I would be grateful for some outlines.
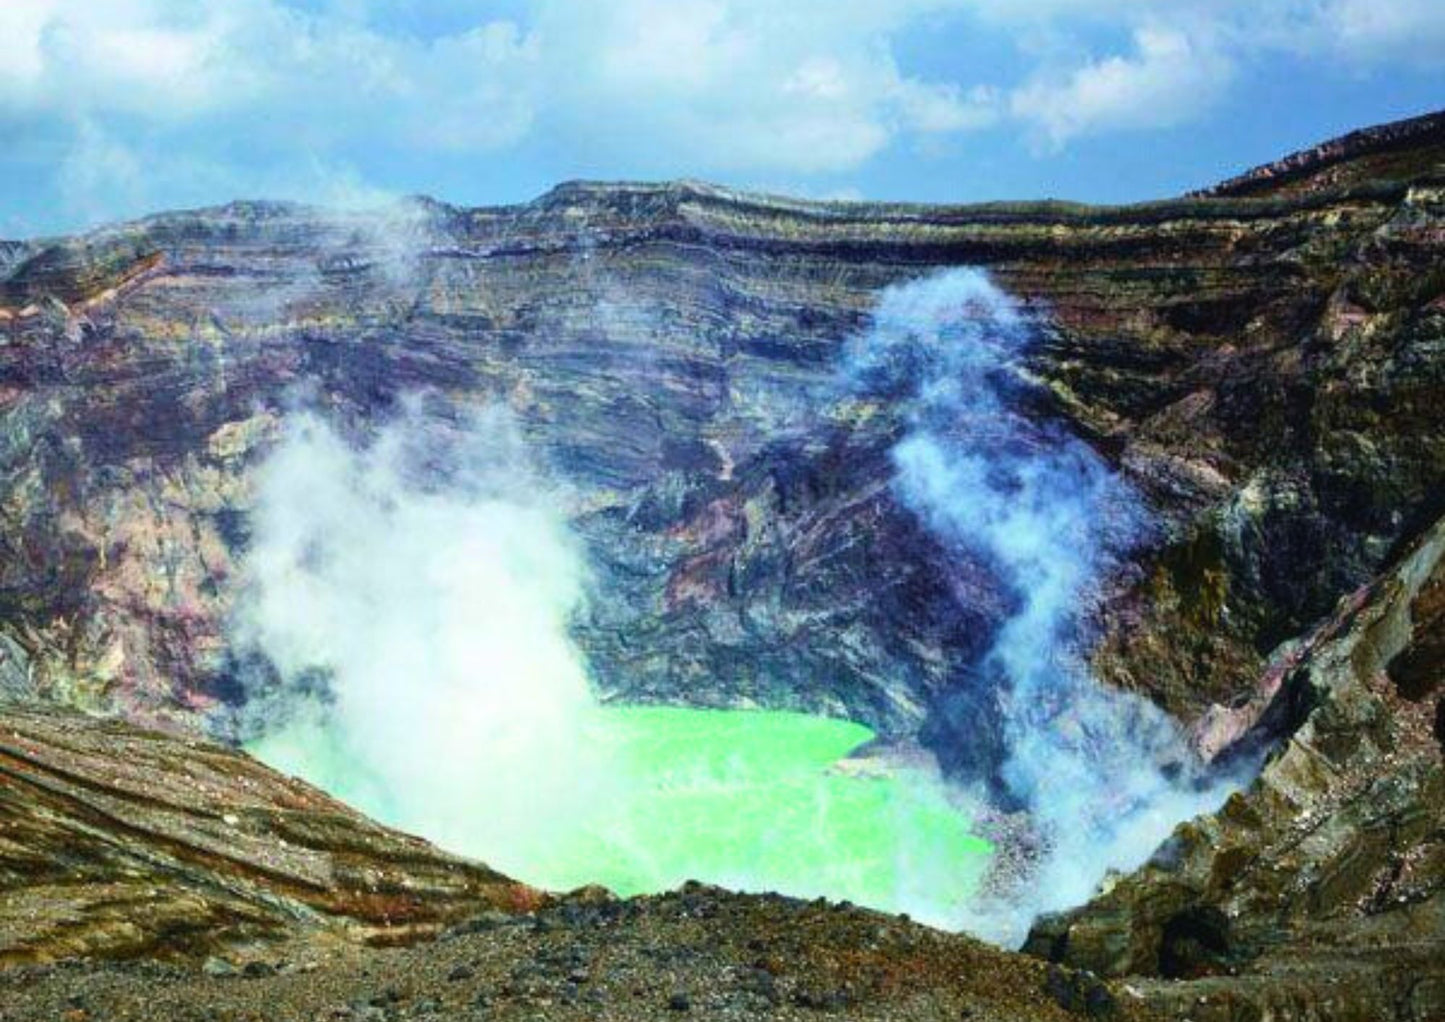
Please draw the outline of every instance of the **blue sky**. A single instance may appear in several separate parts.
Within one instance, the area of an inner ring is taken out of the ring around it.
[[[743,187],[821,197],[955,201],[1039,197],[1115,202],[1174,195],[1352,128],[1445,107],[1445,0],[463,0],[0,0],[0,237],[53,233],[157,210],[264,196],[358,206],[418,192],[466,205],[524,201],[562,180],[700,178]]]

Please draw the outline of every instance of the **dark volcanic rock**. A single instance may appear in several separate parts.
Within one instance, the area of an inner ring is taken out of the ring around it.
[[[1445,1003],[1445,773],[1442,750],[1430,727],[1445,655],[1439,639],[1438,595],[1445,582],[1445,522],[1442,518],[1387,575],[1343,600],[1334,616],[1303,644],[1240,747],[1246,749],[1266,732],[1289,734],[1248,791],[1233,796],[1220,812],[1183,825],[1145,868],[1118,881],[1086,907],[1038,922],[1026,948],[1034,953],[1112,976],[1155,976],[1192,983],[1146,984],[1151,1000],[1200,1020],[1260,1017],[1308,1003],[1318,1018],[1431,1018]],[[1401,686],[1391,670],[1400,663],[1412,664],[1410,678],[1435,678],[1432,684]]]
[[[1046,386],[1039,409],[1089,438],[1140,485],[1162,524],[1159,540],[1114,587],[1101,613],[1097,670],[1112,682],[1140,689],[1187,720],[1248,695],[1275,645],[1309,626],[1440,511],[1445,475],[1441,411],[1443,151],[1437,120],[1392,133],[1390,173],[1270,198],[1204,197],[1111,209],[1045,203],[952,207],[817,204],[751,197],[701,185],[566,185],[523,207],[463,210],[424,200],[378,215],[339,216],[292,205],[247,203],[175,214],[11,251],[0,281],[0,504],[6,516],[0,574],[1,680],[71,703],[190,726],[239,693],[223,627],[245,538],[251,475],[300,389],[352,430],[366,430],[418,387],[464,402],[505,401],[554,471],[574,487],[573,517],[594,561],[599,598],[575,627],[603,694],[621,698],[805,708],[863,719],[891,737],[912,736],[966,679],[1007,600],[985,566],[944,555],[890,491],[887,451],[902,427],[892,407],[848,398],[834,383],[840,344],[862,324],[879,287],[947,265],[982,264],[1026,303],[1042,327],[1031,369]],[[926,732],[938,748],[969,739],[943,715]],[[1345,168],[1376,150],[1350,143],[1330,166]]]

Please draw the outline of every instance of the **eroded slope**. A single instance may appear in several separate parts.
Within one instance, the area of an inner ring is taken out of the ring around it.
[[[171,1019],[458,1018],[652,1018],[694,1011],[705,1017],[811,1016],[823,1011],[859,1019],[967,1017],[988,1020],[1064,1020],[1069,1006],[1120,1005],[1121,1018],[1147,1018],[1143,1005],[1095,979],[878,913],[770,896],[744,896],[691,885],[679,893],[620,902],[596,888],[550,897],[366,820],[315,790],[225,748],[68,712],[2,707],[0,711],[0,1011],[6,1019],[142,1017]]]
[[[284,777],[234,750],[62,711],[0,706],[0,966],[73,957],[131,958],[141,955],[199,954],[306,930],[383,943],[418,939],[486,906],[517,913],[543,904],[545,896],[481,866],[446,855],[425,842],[381,827],[304,783]]]

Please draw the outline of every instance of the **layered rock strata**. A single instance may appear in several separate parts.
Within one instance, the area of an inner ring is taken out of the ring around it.
[[[306,932],[341,940],[396,944],[435,935],[447,926],[487,908],[516,913],[534,910],[548,897],[477,864],[446,855],[423,841],[381,827],[302,782],[283,777],[235,750],[59,710],[24,709],[0,706],[0,967],[61,959],[199,956]]]
[[[1443,518],[1383,577],[1343,599],[1332,618],[1293,648],[1287,667],[1261,691],[1256,724],[1233,745],[1241,751],[1278,733],[1289,734],[1247,791],[1234,795],[1218,813],[1183,824],[1143,869],[1121,879],[1082,909],[1037,923],[1026,950],[1109,976],[1158,977],[1189,982],[1148,984],[1149,992],[1169,1009],[1199,1020],[1289,1017],[1428,1019],[1445,1007],[1445,649],[1442,645],[1445,580],[1445,522]]]
[[[988,957],[1037,985],[997,1017],[1020,1017],[1041,983],[1054,1008],[1213,1018],[1429,1019],[1442,1014],[1441,527],[1445,501],[1445,115],[1352,135],[1187,199],[1105,209],[1046,202],[960,207],[803,203],[697,185],[566,185],[523,207],[466,210],[423,199],[367,216],[256,202],[165,215],[75,238],[0,244],[0,754],[0,960],[191,953],[322,933],[390,940],[426,935],[482,904],[523,910],[540,895],[371,824],[198,735],[228,733],[248,670],[227,636],[249,537],[256,471],[297,405],[317,406],[357,437],[373,430],[408,392],[430,390],[442,409],[497,402],[510,406],[565,498],[593,562],[596,595],[573,629],[606,698],[797,708],[855,717],[894,740],[923,737],[941,750],[979,737],[948,711],[1012,600],[984,560],[940,546],[893,494],[889,451],[905,427],[897,408],[837,386],[839,356],[881,287],[947,266],[981,265],[1024,304],[1039,333],[1027,366],[1035,412],[1086,438],[1138,487],[1156,524],[1090,611],[1099,678],[1145,693],[1190,726],[1201,751],[1224,761],[1270,751],[1260,779],[1216,814],[1184,825],[1150,864],[1075,913],[1039,923],[1029,948],[1062,964]],[[190,735],[173,738],[44,706],[79,706]],[[938,1004],[968,1006],[952,987]]]
[[[571,513],[594,562],[597,597],[575,628],[602,692],[614,698],[793,707],[854,717],[893,737],[913,736],[961,685],[1010,599],[984,563],[944,552],[892,494],[888,451],[903,426],[887,403],[856,401],[835,383],[840,346],[862,325],[879,287],[944,266],[983,265],[1031,310],[1041,334],[1030,368],[1042,385],[1039,410],[1089,438],[1141,487],[1160,527],[1100,608],[1096,669],[1108,681],[1141,690],[1187,721],[1248,695],[1274,647],[1316,621],[1439,513],[1445,479],[1441,417],[1445,117],[1342,147],[1331,168],[1383,166],[1382,175],[1313,185],[1101,209],[1051,202],[954,207],[809,203],[738,194],[702,185],[566,185],[523,207],[464,210],[421,199],[385,214],[347,216],[256,202],[155,217],[76,238],[13,246],[0,273],[0,511],[4,517],[0,604],[3,686],[153,722],[200,725],[240,694],[225,627],[247,538],[253,473],[295,402],[315,403],[355,431],[367,431],[405,393],[424,387],[461,403],[504,402],[518,413],[537,452],[571,488]],[[936,727],[938,745],[969,738]]]

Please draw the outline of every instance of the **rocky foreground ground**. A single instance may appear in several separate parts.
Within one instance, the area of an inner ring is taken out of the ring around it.
[[[1152,1017],[1137,994],[1040,961],[1003,953],[970,940],[864,910],[767,896],[749,897],[697,886],[670,895],[620,902],[583,894],[521,917],[492,912],[461,923],[434,941],[407,948],[379,949],[310,940],[182,963],[58,964],[0,971],[0,1017],[7,1019],[309,1020],[314,1019],[612,1019],[687,1018],[1064,1020],[1082,1014],[1130,1019]]]

